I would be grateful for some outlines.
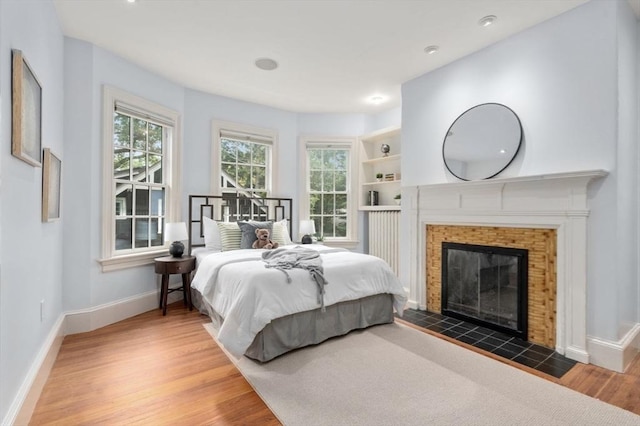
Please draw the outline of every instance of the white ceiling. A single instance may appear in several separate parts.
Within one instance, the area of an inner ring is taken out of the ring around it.
[[[246,0],[138,0],[132,4],[124,0],[54,0],[64,34],[99,46],[187,88],[266,105],[295,112],[352,112],[375,113],[400,105],[400,84],[589,1],[587,0]],[[275,71],[262,71],[254,65],[255,59],[270,57],[280,64]],[[493,26],[481,27],[477,22],[486,15],[495,15],[498,19]],[[441,49],[434,55],[424,54],[424,47],[437,44]],[[383,96],[388,101],[374,106],[368,100],[375,95]]]

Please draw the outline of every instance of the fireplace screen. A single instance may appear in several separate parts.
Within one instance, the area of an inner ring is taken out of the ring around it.
[[[442,314],[469,321],[521,338],[527,340],[527,250],[488,246],[483,246],[442,242]]]

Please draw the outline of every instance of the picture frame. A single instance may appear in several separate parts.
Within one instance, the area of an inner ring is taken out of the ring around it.
[[[41,136],[42,114],[42,87],[36,76],[24,57],[21,51],[17,49],[12,49],[12,155],[35,167],[41,167],[41,157],[42,151]]]
[[[42,178],[42,222],[50,222],[60,218],[61,208],[61,160],[48,148],[44,148],[43,153],[43,163],[42,167],[43,171]]]

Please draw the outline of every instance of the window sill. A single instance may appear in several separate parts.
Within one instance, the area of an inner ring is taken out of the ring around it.
[[[155,258],[168,255],[167,249],[163,248],[162,250],[122,256],[105,259],[100,259],[97,261],[101,264],[102,272],[110,272],[135,267],[153,264]]]
[[[321,242],[318,243],[331,247],[337,247],[349,249],[354,249],[358,247],[359,241],[357,240],[325,240]]]

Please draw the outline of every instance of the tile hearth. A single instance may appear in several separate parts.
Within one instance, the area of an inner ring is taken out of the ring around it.
[[[546,374],[560,378],[575,365],[576,361],[567,358],[546,347],[535,344],[467,322],[427,311],[406,309],[401,319],[434,332],[441,334],[512,361],[529,367]]]

